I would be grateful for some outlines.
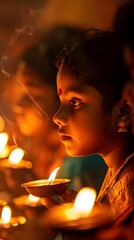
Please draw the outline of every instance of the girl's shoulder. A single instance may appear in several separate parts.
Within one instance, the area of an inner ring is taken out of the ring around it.
[[[121,220],[117,222],[124,222],[129,216],[132,212],[133,212],[134,215],[134,167],[132,168],[128,168],[126,172],[115,184],[109,192],[108,191],[107,197],[109,201],[113,212],[114,212],[115,216],[116,219],[120,219]]]

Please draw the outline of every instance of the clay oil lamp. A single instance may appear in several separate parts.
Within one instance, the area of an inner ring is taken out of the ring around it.
[[[113,220],[113,216],[111,212],[108,207],[102,207],[95,204],[96,192],[94,189],[90,188],[82,188],[78,193],[75,199],[74,203],[67,203],[58,205],[54,207],[53,207],[46,212],[45,219],[44,223],[46,227],[53,231],[60,232],[71,239],[75,240],[75,239],[79,240],[84,239],[82,240],[90,239],[95,240],[99,238],[95,237],[98,235],[98,231],[104,230],[105,228],[107,229],[112,224]]]
[[[23,195],[13,199],[13,202],[16,207],[21,210],[25,212],[26,217],[31,218],[37,217],[39,215],[43,213],[46,208],[41,198],[33,196],[32,194],[26,194],[28,195]]]
[[[15,227],[19,225],[23,225],[26,221],[26,220],[23,216],[19,216],[13,217],[11,215],[11,208],[7,205],[5,206],[4,206],[1,213],[0,224],[0,229],[4,228],[8,228]]]
[[[0,161],[0,168],[16,169],[26,169],[24,168],[28,169],[32,168],[32,164],[31,162],[24,159],[23,160],[24,152],[21,148],[16,148],[10,153],[9,157]]]
[[[7,205],[5,206],[4,206],[1,212],[0,223],[0,231],[4,229],[8,229],[22,225],[26,223],[26,221],[25,217],[21,216],[17,216],[13,217],[11,215],[11,208]]]
[[[52,196],[59,195],[64,192],[68,184],[71,180],[69,179],[56,179],[56,174],[59,169],[59,167],[53,171],[48,179],[37,180],[28,182],[21,184],[22,187],[26,187],[24,188],[31,194],[38,197],[43,198]]]
[[[21,229],[26,222],[26,218],[23,216],[14,216],[13,218],[12,214],[11,209],[7,204],[6,206],[4,206],[1,212],[0,223],[0,237],[2,237],[2,239],[9,239],[9,235],[10,237],[14,232],[14,231],[18,233],[19,234],[20,227]]]

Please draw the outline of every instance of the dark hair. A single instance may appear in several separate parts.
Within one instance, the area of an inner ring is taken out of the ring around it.
[[[60,27],[55,27],[48,32],[43,36],[41,41],[37,44],[29,49],[23,54],[19,60],[19,62],[23,62],[25,65],[25,71],[23,71],[23,74],[27,74],[33,72],[38,76],[39,76],[41,81],[45,83],[50,84],[56,84],[56,77],[58,69],[55,65],[56,58],[58,53],[62,50],[65,44],[68,43],[69,44],[75,36],[80,34],[81,30],[65,26],[58,26]]]
[[[55,83],[56,76],[57,72],[57,70],[54,63],[54,57],[55,57],[53,49],[49,48],[46,43],[42,41],[37,45],[36,45],[29,49],[23,54],[19,60],[19,63],[23,63],[24,65],[23,71],[23,75],[27,75],[33,73],[38,76],[38,77],[42,83],[51,84]]]
[[[113,106],[114,102],[120,100],[122,90],[124,86],[128,79],[128,72],[124,60],[121,48],[118,45],[116,41],[115,36],[113,31],[104,31],[96,29],[90,29],[84,33],[76,44],[76,46],[72,46],[72,49],[64,49],[60,62],[59,66],[62,64],[67,64],[71,70],[73,75],[82,81],[89,85],[93,86],[103,94],[104,100],[104,104],[105,110],[111,110],[112,106]]]
[[[129,46],[130,47],[134,50],[134,1],[130,0],[132,1],[128,1],[121,5],[118,10],[115,17],[113,26],[115,30],[117,37],[120,43],[124,45],[124,44]]]

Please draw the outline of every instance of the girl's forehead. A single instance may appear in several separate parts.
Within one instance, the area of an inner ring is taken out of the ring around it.
[[[61,95],[62,95],[61,81],[62,71],[61,66],[60,68],[57,75],[57,87],[59,97]]]
[[[62,89],[59,83],[58,86],[58,95],[61,96],[62,94]]]
[[[72,94],[70,95],[75,94],[82,94],[85,90],[83,89],[87,88],[87,84],[85,83],[84,85],[83,81],[82,81],[75,76],[70,72],[62,72],[62,74],[59,74],[57,77],[57,87],[58,95],[60,96],[65,95],[65,96]]]
[[[65,66],[61,66],[58,72],[57,77],[57,85],[58,93],[60,96],[63,92],[63,90],[74,87],[74,86],[79,85],[79,80],[77,79],[76,78],[73,74],[69,66],[63,65]]]

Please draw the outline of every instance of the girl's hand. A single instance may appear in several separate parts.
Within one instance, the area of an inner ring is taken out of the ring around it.
[[[65,192],[58,196],[64,203],[69,202],[74,202],[75,198],[77,194],[77,192],[68,188],[65,190]],[[44,198],[42,199],[45,205],[49,210],[50,208],[60,204],[60,203],[59,201],[54,199],[55,198],[49,197]]]
[[[67,187],[65,191],[62,195],[58,196],[65,202],[74,202],[75,199],[78,192],[70,189],[68,188]]]

